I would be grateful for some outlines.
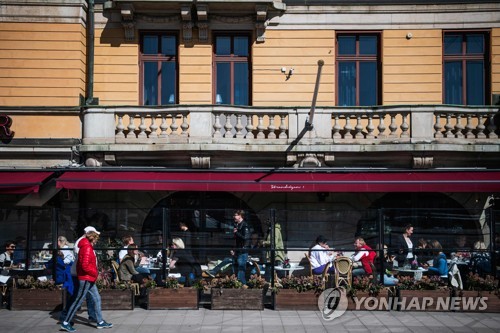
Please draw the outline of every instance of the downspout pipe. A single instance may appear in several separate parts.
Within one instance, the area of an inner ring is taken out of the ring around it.
[[[318,92],[319,91],[320,81],[322,69],[324,62],[323,60],[318,60],[318,68],[317,75],[314,92],[312,102],[311,108],[310,110],[308,119],[306,121],[306,127],[310,130],[314,129],[313,128],[313,122]]]
[[[86,70],[87,74],[86,81],[86,96],[85,105],[94,105],[98,104],[98,99],[94,99],[93,93],[94,83],[94,51],[95,45],[94,40],[95,34],[94,11],[94,0],[88,0],[87,23],[87,66]]]

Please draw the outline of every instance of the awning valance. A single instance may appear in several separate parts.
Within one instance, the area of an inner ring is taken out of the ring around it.
[[[92,190],[130,190],[151,191],[158,190],[181,191],[219,191],[242,192],[500,192],[500,172],[482,172],[478,171],[470,172],[358,172],[335,173],[317,172],[178,172],[108,171],[84,171],[82,172],[67,172],[57,179],[57,188]]]
[[[40,187],[44,180],[51,176],[54,172],[0,172],[0,194],[24,194],[34,192],[38,192]]]

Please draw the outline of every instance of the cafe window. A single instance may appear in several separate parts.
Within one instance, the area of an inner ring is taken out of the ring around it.
[[[178,104],[177,88],[178,82],[178,65],[177,36],[172,34],[160,33],[148,33],[141,34],[140,63],[141,89],[140,94],[142,105],[157,105]]]
[[[489,35],[487,32],[444,32],[443,48],[444,78],[444,104],[471,105],[482,105],[489,104],[489,83],[488,79],[490,75],[489,70],[489,45],[488,47]]]
[[[338,33],[336,43],[336,69],[337,105],[342,106],[369,106],[381,104],[380,79],[380,33]]]
[[[244,105],[250,105],[250,70],[251,66],[250,59],[250,37],[246,35],[238,35],[223,34],[215,36],[214,55],[214,59],[213,63],[214,69],[214,84],[215,90],[213,96],[213,104],[219,104]]]

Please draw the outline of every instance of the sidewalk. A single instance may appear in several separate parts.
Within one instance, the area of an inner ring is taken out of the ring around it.
[[[262,311],[220,311],[203,309],[195,310],[146,310],[138,308],[130,311],[103,311],[104,319],[114,324],[113,328],[104,331],[108,332],[125,333],[138,332],[142,333],[159,332],[198,332],[202,333],[229,332],[249,332],[253,333],[266,332],[274,333],[287,332],[397,332],[500,332],[500,315],[491,313],[418,312],[348,311],[342,316],[331,321],[323,321],[319,312],[309,311],[277,311],[266,309]],[[38,333],[53,332],[58,332],[57,313],[52,316],[49,312],[41,311],[13,311],[2,309],[0,313],[0,321],[3,332],[34,332]],[[96,327],[88,324],[85,319],[86,312],[82,312],[75,320],[75,327],[78,332],[96,332]]]

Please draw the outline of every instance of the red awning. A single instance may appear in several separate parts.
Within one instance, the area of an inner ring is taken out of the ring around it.
[[[152,172],[84,171],[82,172],[67,172],[57,179],[56,188],[99,190],[136,190],[151,191],[158,190],[181,191],[219,191],[242,192],[500,192],[500,172],[392,172],[368,173],[364,172],[354,173],[287,172]]]
[[[0,194],[24,194],[34,192],[38,192],[42,182],[53,174],[53,172],[0,172]]]

